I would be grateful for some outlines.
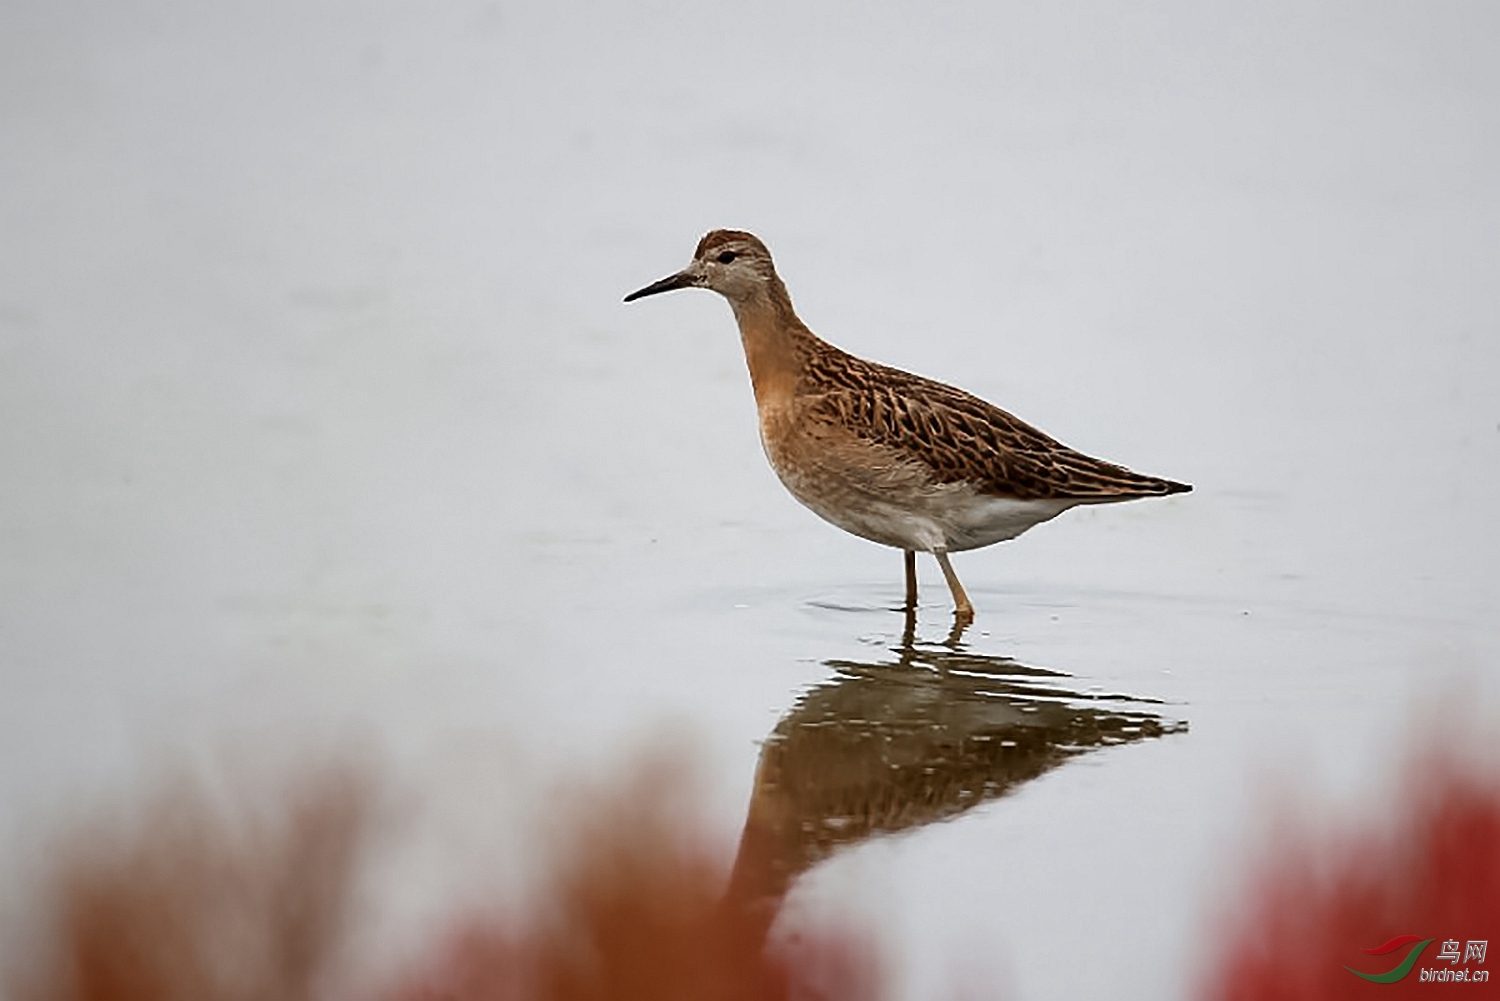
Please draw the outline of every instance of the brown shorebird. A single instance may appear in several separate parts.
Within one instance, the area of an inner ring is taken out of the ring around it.
[[[1070,508],[1190,491],[1188,484],[1144,475],[1075,451],[1001,409],[957,388],[852,356],[815,336],[799,319],[765,245],[751,233],[716,229],[702,238],[688,267],[625,297],[626,301],[681,288],[705,287],[726,297],[737,319],[759,413],[761,440],[772,467],[794,497],[821,517],[857,536],[905,551],[906,610],[916,608],[915,553],[933,553],[954,596],[956,624],[965,625],[973,620],[973,608],[950,562],[949,554],[1006,541]]]

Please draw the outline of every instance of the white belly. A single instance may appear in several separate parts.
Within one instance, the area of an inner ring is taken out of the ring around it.
[[[1078,501],[1053,499],[1039,500],[1023,500],[981,495],[977,494],[952,504],[946,513],[945,531],[950,552],[974,549],[1015,538],[1035,525],[1051,519],[1066,510],[1077,505]]]
[[[852,534],[885,545],[907,550],[959,552],[1008,540],[1080,503],[1076,500],[1022,500],[982,494],[967,483],[935,483],[931,468],[905,454],[843,434],[826,424],[797,422],[766,408],[762,409],[762,441],[773,468],[792,495],[822,518]]]
[[[778,470],[790,493],[819,516],[850,533],[878,543],[907,550],[960,552],[1015,538],[1033,526],[1050,519],[1079,503],[1075,500],[1022,500],[981,495],[965,484],[882,484],[886,489],[873,489],[871,484],[818,477],[816,481]]]

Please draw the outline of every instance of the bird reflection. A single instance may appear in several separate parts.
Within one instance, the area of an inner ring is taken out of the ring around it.
[[[1157,737],[1187,729],[1185,722],[1168,719],[1144,707],[1160,701],[1123,695],[1079,692],[1066,687],[1071,676],[1007,658],[915,643],[909,632],[891,659],[870,663],[842,660],[826,661],[837,677],[808,691],[777,725],[762,748],[750,807],[726,902],[771,912],[794,878],[842,846],[948,819],[1011,791],[1072,758],[1104,747]]]

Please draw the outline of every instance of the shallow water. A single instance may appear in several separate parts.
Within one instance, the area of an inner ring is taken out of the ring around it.
[[[1176,11],[1047,13],[1012,6],[911,17],[894,8],[743,19],[710,12],[460,8],[354,14],[331,6],[227,15],[145,4],[74,17],[32,8],[0,40],[0,217],[0,651],[0,851],[19,872],[50,822],[172,759],[235,741],[283,748],[351,732],[371,737],[462,826],[411,868],[392,899],[417,911],[462,877],[513,818],[485,804],[489,762],[509,776],[598,771],[664,729],[691,733],[724,832],[744,824],[764,741],[837,685],[887,669],[903,647],[900,555],[839,534],[787,498],[763,461],[732,319],[720,300],[689,292],[621,306],[620,295],[681,266],[707,227],[739,225],[763,235],[811,328],[848,350],[965,386],[1089,453],[1196,484],[1189,496],[1071,512],[1016,541],[955,560],[979,612],[961,654],[1056,672],[1060,690],[1131,696],[1179,732],[1089,751],[968,810],[839,850],[794,881],[783,921],[822,911],[859,916],[886,944],[903,997],[993,981],[1022,999],[1181,996],[1204,947],[1204,921],[1283,784],[1340,807],[1382,788],[1420,707],[1452,701],[1481,721],[1497,712],[1500,303],[1494,297],[1498,82],[1484,12],[1273,19]],[[948,596],[927,560],[915,648],[944,658]]]

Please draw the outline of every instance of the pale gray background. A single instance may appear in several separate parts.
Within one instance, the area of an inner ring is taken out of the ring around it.
[[[498,761],[526,776],[598,767],[665,726],[696,734],[723,831],[740,823],[759,740],[828,656],[878,657],[897,629],[900,557],[826,527],[787,498],[759,455],[749,391],[728,309],[706,292],[620,305],[620,295],[682,266],[704,229],[746,227],[766,238],[806,322],[842,347],[978,391],[1083,450],[1198,485],[1184,498],[1070,514],[1019,541],[958,561],[980,611],[973,646],[1178,703],[1192,733],[1082,761],[960,821],[854,851],[808,878],[789,912],[856,914],[886,943],[903,997],[926,997],[977,981],[1028,999],[1181,996],[1201,959],[1210,914],[1279,775],[1340,803],[1374,791],[1404,742],[1411,706],[1453,690],[1489,719],[1496,710],[1500,310],[1496,289],[1500,76],[1493,4],[750,4],[11,3],[0,17],[0,868],[22,869],[52,818],[117,789],[153,761],[238,740],[289,745],[352,728],[437,794],[428,845],[387,888],[388,912],[431,910],[514,824],[485,812]],[[925,634],[941,636],[946,595],[927,564]]]

